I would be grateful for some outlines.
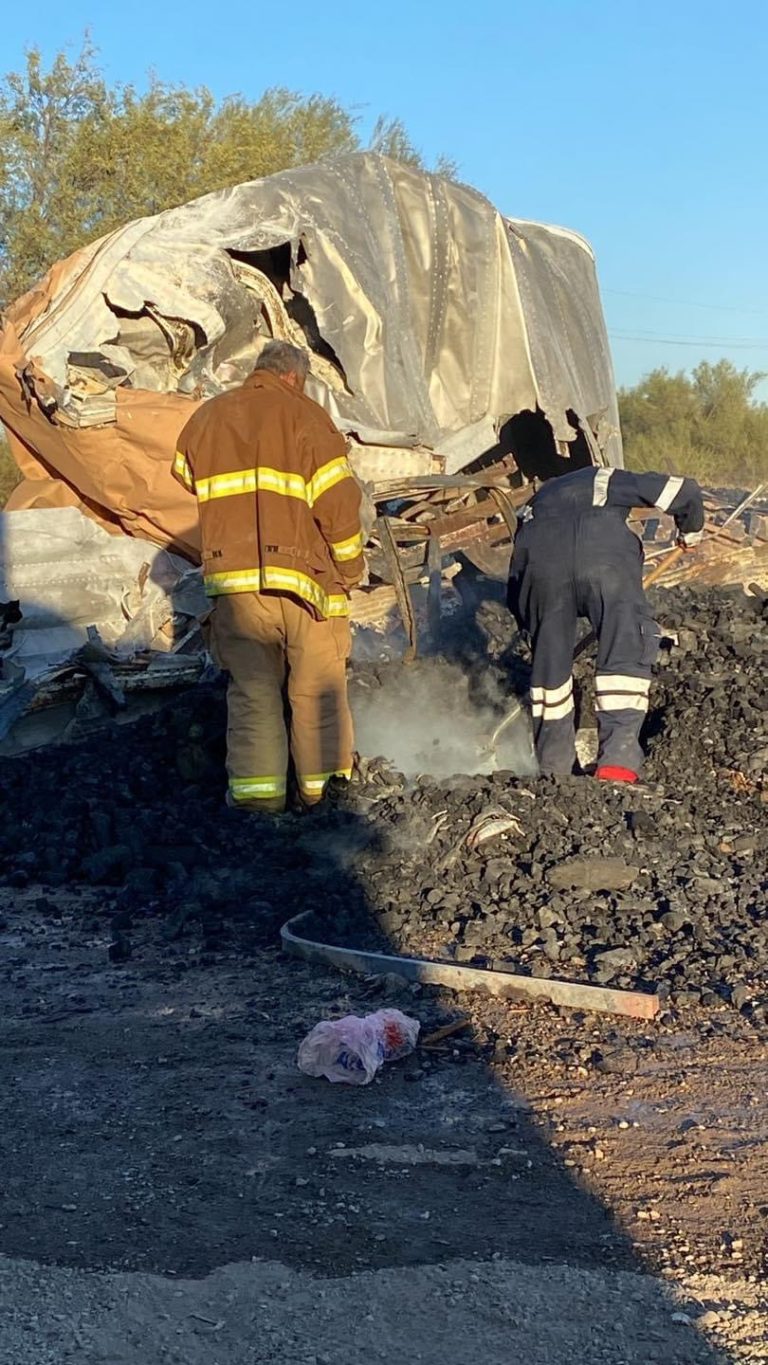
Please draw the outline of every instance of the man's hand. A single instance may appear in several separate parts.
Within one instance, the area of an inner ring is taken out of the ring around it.
[[[704,534],[703,530],[684,533],[679,533],[677,540],[677,545],[685,551],[689,551],[695,548],[702,540]]]

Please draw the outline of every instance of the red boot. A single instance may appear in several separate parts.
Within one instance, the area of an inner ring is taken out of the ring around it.
[[[633,784],[638,781],[638,774],[632,770],[624,767],[609,765],[602,765],[597,768],[595,776],[598,780],[618,782]]]

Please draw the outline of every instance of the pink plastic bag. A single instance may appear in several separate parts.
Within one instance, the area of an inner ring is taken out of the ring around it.
[[[298,1068],[307,1075],[327,1078],[330,1082],[363,1085],[369,1083],[383,1064],[407,1056],[415,1047],[420,1027],[419,1022],[394,1009],[384,1009],[364,1017],[350,1015],[336,1021],[324,1021],[315,1026],[299,1045]]]

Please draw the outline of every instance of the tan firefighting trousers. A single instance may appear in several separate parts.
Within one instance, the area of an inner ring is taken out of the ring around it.
[[[352,644],[348,619],[317,620],[291,597],[247,592],[218,596],[211,618],[211,648],[217,664],[231,673],[228,691],[227,766],[231,802],[275,813],[285,809],[290,745],[301,800],[308,805],[320,801],[331,776],[351,777],[354,729],[347,699],[346,666]]]

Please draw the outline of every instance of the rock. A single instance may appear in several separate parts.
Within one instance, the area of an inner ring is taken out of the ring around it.
[[[731,988],[730,996],[731,1002],[735,1008],[740,1010],[751,999],[753,992],[746,984],[738,984]]]
[[[126,933],[119,932],[114,935],[113,941],[110,944],[108,951],[109,960],[114,963],[120,963],[126,961],[132,957],[132,944],[130,939]]]
[[[639,876],[639,868],[626,862],[622,858],[594,856],[595,857],[567,859],[548,870],[546,875],[548,883],[558,889],[580,888],[595,891],[623,890],[629,888]]]
[[[627,817],[627,824],[629,829],[635,836],[648,835],[654,835],[657,831],[657,823],[647,811],[638,810],[628,812]]]
[[[636,952],[632,949],[624,947],[609,950],[596,954],[594,959],[595,965],[601,973],[605,972],[616,973],[622,969],[632,967],[636,960]]]
[[[698,1005],[701,1001],[701,992],[692,988],[674,991],[672,998],[674,1005],[679,1008]]]
[[[461,945],[456,948],[455,955],[455,959],[458,964],[468,964],[472,962],[476,955],[476,949],[472,946],[463,946]]]
[[[410,992],[410,983],[403,978],[393,973],[388,973],[379,978],[377,983],[380,987],[385,999],[396,999]]]
[[[675,932],[681,929],[687,921],[687,917],[684,912],[676,911],[668,911],[661,916],[660,922],[668,931]]]
[[[593,1061],[597,1070],[605,1074],[622,1075],[634,1074],[637,1070],[639,1063],[636,1054],[629,1048],[624,1047],[609,1051],[601,1052]]]
[[[540,928],[545,930],[561,921],[561,916],[549,905],[544,905],[536,913],[535,919]]]
[[[83,859],[83,872],[88,880],[97,884],[101,883],[118,884],[123,880],[125,873],[132,860],[131,849],[125,845],[111,845]]]

